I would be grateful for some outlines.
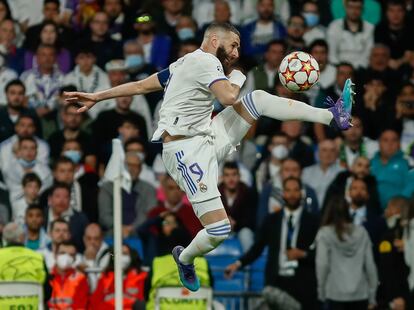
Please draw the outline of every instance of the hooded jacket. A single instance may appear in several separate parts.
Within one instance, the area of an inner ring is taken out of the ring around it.
[[[319,231],[316,238],[316,269],[318,284],[318,296],[321,301],[329,300],[338,301],[350,301],[369,300],[369,304],[375,304],[375,298],[378,282],[378,277],[372,251],[372,245],[367,232],[363,227],[352,225],[350,232],[344,234],[344,241],[340,241],[333,226],[322,227]]]

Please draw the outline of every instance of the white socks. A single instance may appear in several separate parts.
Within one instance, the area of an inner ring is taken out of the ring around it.
[[[302,102],[272,95],[262,90],[254,90],[253,92],[249,93],[242,98],[241,101],[243,105],[252,117],[257,120],[262,115],[275,119],[283,121],[290,120],[297,120],[320,123],[327,125],[329,125],[333,117],[332,113],[327,109],[316,108]]]
[[[179,257],[180,262],[184,264],[192,264],[195,258],[195,257],[202,256],[215,248],[222,242],[227,238],[231,231],[230,221],[227,219],[208,225],[206,225],[205,228],[198,232],[198,233],[192,241],[189,246],[184,249],[181,253]]]

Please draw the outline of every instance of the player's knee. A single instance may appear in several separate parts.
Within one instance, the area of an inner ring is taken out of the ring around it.
[[[229,220],[223,220],[225,221],[221,221],[219,225],[207,225],[210,227],[206,227],[206,230],[210,243],[216,247],[222,243],[225,239],[227,239],[231,232],[231,226]]]

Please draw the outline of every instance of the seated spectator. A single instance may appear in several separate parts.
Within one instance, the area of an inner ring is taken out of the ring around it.
[[[103,11],[99,11],[94,14],[89,23],[89,31],[85,33],[88,34],[80,41],[79,46],[89,46],[93,49],[93,53],[96,57],[96,64],[102,69],[104,69],[106,63],[113,59],[118,59],[122,57],[122,52],[120,43],[114,40],[110,37],[109,28],[109,17],[107,13]]]
[[[83,251],[84,247],[82,239],[84,234],[84,231],[88,223],[88,220],[85,214],[82,212],[77,211],[70,208],[70,188],[66,184],[58,183],[52,187],[49,193],[48,201],[48,205],[45,211],[46,216],[45,219],[45,228],[49,231],[51,228],[50,224],[55,220],[62,218],[69,223],[70,235],[73,241],[76,245],[79,250]]]
[[[406,57],[405,53],[409,50],[413,50],[414,46],[411,39],[411,29],[412,25],[407,14],[405,2],[398,0],[394,0],[385,2],[385,19],[375,27],[375,42],[382,43],[388,46],[391,52],[391,58],[390,65],[393,69],[397,69],[406,61]]]
[[[230,23],[234,25],[239,25],[243,17],[241,5],[239,2],[233,0],[227,1],[228,0],[203,1],[197,0],[199,1],[193,1],[193,10],[192,14],[193,18],[197,21],[200,27],[200,33],[204,33],[205,29],[213,22],[222,23]],[[254,3],[251,3],[252,9],[255,13]]]
[[[9,17],[0,22],[0,51],[3,57],[4,57],[5,65],[19,74],[24,70],[23,60],[24,50],[16,45],[17,38],[16,33],[16,29],[18,29],[12,19]]]
[[[175,28],[179,22],[180,18],[184,15],[185,7],[185,0],[174,0],[172,1],[165,1],[161,2],[161,10],[157,10],[157,14],[154,14],[154,19],[156,23],[157,27],[157,31],[166,35],[171,38],[175,38],[176,33],[175,32]]]
[[[94,92],[104,90],[109,88],[110,84],[108,76],[103,70],[96,65],[96,57],[91,46],[81,46],[77,51],[75,59],[76,66],[72,71],[65,76],[63,83],[65,85],[74,85],[78,91],[85,92]],[[108,101],[104,101],[101,105],[99,105],[94,109],[89,110],[88,114],[91,118],[95,119],[100,112],[111,108]]]
[[[177,54],[177,58],[181,58],[182,57],[189,53],[191,53],[198,49],[199,47],[199,45],[198,41],[194,40],[188,40],[181,42],[179,45]]]
[[[69,140],[76,140],[82,147],[85,163],[89,164],[91,168],[95,168],[96,164],[95,146],[92,137],[89,133],[82,129],[83,118],[82,114],[77,113],[78,106],[75,104],[66,104],[60,113],[63,127],[53,132],[48,139],[48,142],[50,146],[50,156],[53,161],[60,157],[65,142]]]
[[[16,156],[16,160],[10,160],[8,165],[2,167],[2,171],[5,182],[10,194],[10,200],[14,201],[22,197],[24,194],[22,183],[24,175],[30,172],[36,173],[41,180],[42,186],[40,192],[42,192],[51,185],[52,179],[50,174],[51,172],[48,166],[37,160],[37,143],[35,139],[27,137],[28,138],[19,138],[18,147]]]
[[[373,209],[371,210],[378,214],[382,214],[382,210],[380,206],[379,199],[377,183],[376,178],[371,174],[370,169],[370,161],[365,157],[357,157],[350,168],[339,173],[338,173],[336,177],[328,187],[322,207],[323,211],[325,209],[328,202],[334,197],[338,196],[348,198],[349,187],[353,179],[360,179],[364,180],[367,186],[369,195],[369,201],[366,203]]]
[[[381,8],[383,5],[377,1],[373,0],[366,0],[363,2],[362,15],[362,20],[374,25],[378,24],[382,17]],[[329,6],[327,9],[331,11],[329,16],[330,20],[334,20],[342,18],[346,15],[347,7],[343,0],[334,0],[324,3]],[[350,8],[352,9],[359,11],[362,9],[358,6],[354,6]]]
[[[25,86],[21,81],[17,79],[13,79],[12,81],[8,82],[4,89],[6,97],[6,106],[0,106],[0,142],[1,142],[14,135],[15,131],[15,125],[21,115],[30,115],[36,123],[37,130],[39,135],[41,129],[40,122],[34,110],[29,108],[25,107]]]
[[[82,183],[88,183],[87,187],[90,189],[94,187],[98,182],[98,177],[95,170],[95,166],[96,160],[94,155],[93,162],[92,160],[86,161],[93,156],[85,156],[84,151],[81,144],[76,140],[67,140],[63,145],[62,149],[61,156],[68,158],[74,163],[75,167],[75,180],[79,181],[82,187]]]
[[[369,195],[368,188],[366,182],[362,179],[354,179],[351,183],[347,195],[349,203],[349,211],[353,224],[363,226],[367,231],[373,244],[376,245],[380,237],[384,232],[386,228],[386,223],[383,217],[382,217],[376,212],[377,208],[376,206],[368,205],[369,199]]]
[[[283,184],[283,193],[285,204],[282,211],[271,214],[267,216],[257,232],[255,242],[248,252],[234,263],[226,267],[226,275],[231,277],[235,271],[252,263],[261,255],[265,247],[269,248],[265,271],[265,290],[272,291],[278,289],[284,291],[285,295],[295,300],[296,309],[316,309],[317,302],[314,251],[313,245],[319,223],[319,219],[301,207],[301,183],[300,179],[292,177],[286,179]],[[267,300],[269,306],[278,306],[270,304],[271,300]],[[279,236],[277,242],[275,236]]]
[[[57,246],[61,243],[65,241],[69,241],[71,238],[69,226],[68,222],[62,219],[56,219],[50,223],[49,228],[48,236],[50,237],[50,243],[48,243],[46,248],[42,248],[37,251],[42,254],[45,260],[46,265],[49,272],[52,270],[56,263]],[[43,229],[48,230],[43,227]]]
[[[37,251],[46,249],[50,241],[49,237],[43,227],[44,222],[44,218],[43,209],[40,205],[36,204],[30,204],[27,208],[25,212],[25,217],[24,221],[25,229],[25,247]]]
[[[123,285],[123,309],[141,309],[144,304],[144,285],[147,280],[148,273],[142,270],[141,266],[142,262],[137,252],[126,245],[123,245],[122,250],[122,255]],[[114,262],[113,255],[110,255],[109,263],[99,279],[96,290],[94,292],[90,297],[89,305],[90,309],[95,309],[110,310],[115,308],[115,281]]]
[[[410,201],[408,212],[402,215],[402,222],[405,223],[405,228],[403,236],[404,254],[404,259],[406,264],[409,268],[409,272],[408,279],[410,293],[411,299],[411,306],[413,302],[412,298],[414,291],[414,219],[413,221],[414,215],[414,205],[413,201]]]
[[[125,160],[131,179],[133,185],[130,193],[129,193],[122,189],[123,211],[123,218],[122,222],[123,226],[123,233],[124,237],[134,235],[139,225],[143,223],[146,220],[148,211],[156,205],[156,193],[154,188],[148,183],[139,179],[142,161],[135,152],[126,153]],[[111,235],[113,227],[113,186],[112,182],[104,182],[99,191],[98,199],[99,217],[99,222],[106,235]]]
[[[8,102],[7,98],[6,97],[6,87],[11,81],[16,79],[18,77],[16,72],[12,69],[8,68],[5,62],[4,56],[0,54],[0,107],[7,104]],[[1,141],[1,136],[0,139]]]
[[[306,24],[306,30],[303,39],[305,40],[306,46],[310,46],[314,41],[319,40],[324,40],[326,36],[326,31],[325,27],[321,24],[319,8],[318,3],[311,1],[306,1],[303,3],[301,15],[305,18]]]
[[[58,68],[61,72],[65,74],[70,71],[72,61],[70,52],[66,49],[62,47],[62,39],[60,36],[59,28],[57,24],[53,21],[44,21],[39,27],[39,31],[34,39],[37,41],[33,47],[25,52],[24,59],[24,69],[27,70],[31,69],[37,66],[37,58],[35,54],[39,45],[43,44],[48,45],[54,46],[56,51],[56,63]]]
[[[146,78],[157,71],[155,67],[150,63],[146,61],[144,53],[144,45],[140,44],[137,40],[129,40],[124,43],[123,49],[123,53],[125,60],[125,65],[129,78],[129,80],[133,81],[137,81],[142,80]]]
[[[402,152],[400,149],[400,142],[398,133],[393,130],[384,130],[380,136],[379,141],[379,150],[371,161],[371,170],[373,175],[377,181],[381,207],[384,209],[390,198],[402,194],[408,173],[409,165]]]
[[[343,140],[339,148],[339,157],[340,163],[342,167],[347,168],[351,167],[357,157],[364,157],[368,159],[372,159],[375,154],[378,150],[378,142],[363,136],[364,130],[364,126],[362,120],[357,116],[352,116],[352,122],[353,125],[350,129],[343,132]]]
[[[40,44],[36,51],[37,66],[34,68],[26,71],[22,73],[21,78],[26,87],[26,93],[29,98],[29,106],[35,109],[38,116],[42,118],[57,108],[57,99],[60,87],[63,86],[63,75],[60,70],[55,68],[57,54],[56,49],[53,45]]]
[[[257,0],[257,8],[258,18],[243,26],[241,30],[242,52],[245,56],[253,57],[259,60],[265,51],[266,45],[273,39],[284,39],[286,36],[286,30],[281,22],[277,21],[274,16],[274,4],[273,0]]]
[[[340,97],[346,80],[349,78],[353,79],[354,69],[352,65],[348,63],[340,63],[336,65],[336,76],[335,80],[333,84],[327,88],[321,88],[315,100],[314,106],[321,108],[326,108],[326,104],[325,101],[328,96],[335,100],[336,100]],[[328,138],[332,139],[339,136],[339,131],[334,130],[330,127],[320,124],[313,124],[314,130],[314,134],[318,142],[320,142]]]
[[[97,212],[97,197],[98,189],[97,185],[98,179],[94,174],[82,177],[84,178],[75,179],[75,165],[71,159],[63,156],[56,161],[53,168],[53,178],[54,184],[43,193],[41,197],[40,202],[43,206],[47,205],[50,193],[56,184],[65,184],[70,190],[70,210],[84,213],[87,217],[89,221],[96,221],[98,217]]]
[[[414,84],[410,83],[404,83],[400,89],[396,101],[396,115],[397,119],[401,120],[402,124],[401,143],[401,148],[405,153],[408,149],[408,154],[414,159],[414,129],[414,118],[413,120],[414,112]]]
[[[22,182],[23,192],[23,197],[16,200],[12,201],[12,221],[16,222],[20,224],[24,224],[26,212],[27,207],[33,204],[39,204],[40,190],[42,187],[42,181],[36,173],[29,172],[23,176]]]
[[[405,199],[401,197],[395,197],[390,200],[384,212],[387,222],[387,229],[380,238],[378,246],[379,257],[378,260],[378,269],[380,285],[378,289],[378,304],[380,309],[385,309],[389,307],[393,309],[409,309],[409,301],[410,303],[409,293],[408,278],[409,270],[404,260],[404,244],[403,240],[404,226],[402,215],[408,213],[409,209],[409,202]]]
[[[124,41],[129,38],[133,37],[134,34],[132,17],[128,8],[123,0],[104,0],[102,3],[102,8],[105,13],[107,13],[110,21],[109,24],[109,33],[112,39],[116,41]]]
[[[315,191],[317,195],[318,201],[322,203],[324,200],[326,192],[328,187],[335,178],[339,172],[343,170],[338,163],[338,155],[337,148],[333,140],[326,140],[319,143],[318,148],[318,163],[313,165],[309,167],[304,168],[303,172],[302,177],[303,182],[310,185]]]
[[[218,188],[220,192],[222,201],[231,224],[232,230],[237,236],[241,244],[243,251],[246,252],[252,246],[254,239],[255,217],[257,205],[257,198],[253,190],[250,188],[240,180],[240,175],[238,166],[236,162],[226,162],[223,167],[223,176],[222,181]]]
[[[305,18],[301,15],[291,15],[288,21],[287,28],[287,35],[286,40],[288,47],[287,51],[290,52],[296,51],[300,51],[305,49],[305,44],[304,36],[306,28],[306,22]]]
[[[52,295],[48,303],[49,309],[87,309],[89,298],[89,288],[86,275],[75,269],[75,261],[77,253],[76,245],[73,242],[61,242],[57,247],[56,256],[56,264],[51,273],[52,278],[49,281],[52,288]]]
[[[261,225],[264,219],[268,214],[280,211],[285,203],[283,197],[283,189],[282,185],[285,180],[290,177],[301,178],[302,172],[299,162],[291,158],[287,158],[282,161],[278,178],[276,182],[270,182],[265,185],[259,199],[259,203],[257,213],[257,226]],[[319,205],[315,191],[307,184],[303,182],[302,187],[302,197],[301,206],[309,212],[314,214],[319,215]]]
[[[87,270],[88,268],[104,270],[108,264],[110,259],[111,254],[108,251],[109,247],[104,240],[104,236],[101,227],[95,223],[90,223],[85,229],[85,233],[83,237],[83,241],[85,246],[85,250],[82,255],[80,265]],[[96,272],[91,272],[87,274],[90,288],[90,292],[94,292],[96,288],[99,279],[102,273]]]
[[[343,199],[333,199],[328,205],[321,228],[318,232],[316,239],[316,271],[318,282],[318,299],[323,302],[328,302],[330,309],[370,309],[376,306],[376,293],[378,282],[378,277],[372,249],[372,244],[366,231],[361,227],[352,223],[352,219],[349,213],[346,201]]]
[[[190,16],[186,16],[184,15],[179,17],[175,26],[175,30],[174,37],[177,37],[179,42],[183,42],[187,40],[196,39],[197,28],[197,24],[195,20]]]
[[[373,38],[374,26],[366,21],[362,20],[363,2],[362,0],[345,0],[345,10],[346,14],[344,18],[338,19],[331,22],[327,31],[327,40],[330,47],[329,54],[330,62],[334,64],[338,64],[342,62],[347,62],[353,64],[354,68],[365,68],[368,64],[369,54],[373,44]]]

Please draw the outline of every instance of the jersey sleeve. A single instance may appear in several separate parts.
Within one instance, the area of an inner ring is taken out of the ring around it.
[[[207,55],[201,58],[198,64],[198,82],[204,87],[209,88],[216,82],[222,80],[228,80],[224,73],[222,65],[218,60],[211,57]]]

